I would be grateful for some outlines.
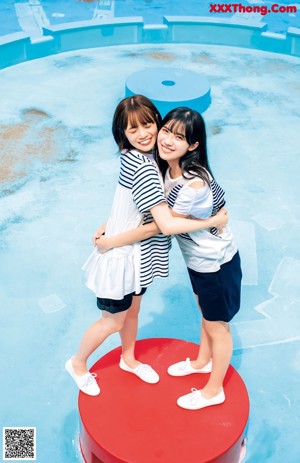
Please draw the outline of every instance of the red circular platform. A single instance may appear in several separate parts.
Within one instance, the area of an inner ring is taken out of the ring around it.
[[[189,392],[192,387],[200,389],[204,386],[208,378],[208,373],[175,378],[167,374],[167,366],[189,357],[194,359],[198,351],[198,344],[174,339],[157,338],[138,341],[136,345],[136,358],[141,362],[150,364],[160,375],[160,382],[153,385],[142,382],[138,377],[120,369],[118,365],[121,352],[120,346],[103,356],[90,370],[97,373],[101,394],[95,397],[79,393],[80,433],[80,446],[86,463],[238,463],[240,459],[241,449],[249,413],[249,401],[246,387],[238,373],[230,365],[224,383],[226,399],[223,404],[195,411],[181,409],[176,402],[178,397]]]

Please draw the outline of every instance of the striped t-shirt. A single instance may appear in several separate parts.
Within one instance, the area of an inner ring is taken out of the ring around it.
[[[121,155],[121,169],[119,179],[119,184],[124,187],[131,190],[132,194],[132,198],[139,212],[143,214],[143,225],[154,221],[150,211],[153,206],[166,201],[163,191],[161,178],[155,161],[133,149]],[[158,234],[141,242],[141,258],[140,281],[141,287],[148,287],[156,277],[168,277],[168,256],[171,242],[171,238],[162,234]]]

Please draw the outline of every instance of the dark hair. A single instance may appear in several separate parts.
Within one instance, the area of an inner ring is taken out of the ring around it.
[[[206,130],[204,121],[199,112],[186,107],[179,107],[169,112],[162,120],[162,126],[168,126],[168,129],[172,132],[183,131],[187,142],[190,146],[197,142],[200,144],[192,151],[188,151],[179,161],[179,165],[182,170],[182,174],[186,178],[191,178],[197,176],[207,183],[209,184],[209,177],[208,173],[213,176],[209,164],[207,152],[206,135]],[[164,176],[168,167],[168,163],[157,155],[156,160],[163,175]],[[188,177],[184,174],[190,175]]]
[[[142,95],[135,95],[123,99],[118,105],[113,116],[112,129],[112,133],[120,151],[132,148],[125,134],[125,130],[127,129],[129,123],[133,128],[139,124],[156,123],[158,130],[160,129],[162,120],[159,112],[153,103],[146,97]]]

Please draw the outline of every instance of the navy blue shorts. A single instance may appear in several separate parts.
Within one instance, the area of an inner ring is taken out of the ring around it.
[[[211,273],[201,273],[188,268],[190,278],[194,293],[198,296],[199,303],[202,313],[204,319],[210,321],[220,321],[229,322],[240,309],[242,271],[239,253],[237,252],[230,261],[221,266],[219,271]]]
[[[142,288],[141,292],[138,294],[134,293],[134,292],[124,296],[124,298],[120,300],[109,299],[105,298],[97,298],[97,306],[100,310],[104,310],[110,312],[108,313],[115,314],[124,311],[128,310],[132,304],[133,296],[137,296],[142,295],[145,293],[147,288]]]

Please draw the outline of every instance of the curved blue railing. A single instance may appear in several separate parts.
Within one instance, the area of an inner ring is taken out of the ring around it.
[[[164,16],[162,24],[145,24],[142,17],[115,18],[104,21],[84,21],[47,26],[42,28],[42,34],[38,37],[34,38],[22,32],[7,35],[0,37],[0,69],[26,61],[68,51],[80,49],[118,45],[170,43],[183,43],[223,45],[255,49],[295,56],[300,56],[300,28],[290,27],[284,35],[268,31],[265,23],[254,21],[245,21],[228,18],[217,19],[208,17]]]

